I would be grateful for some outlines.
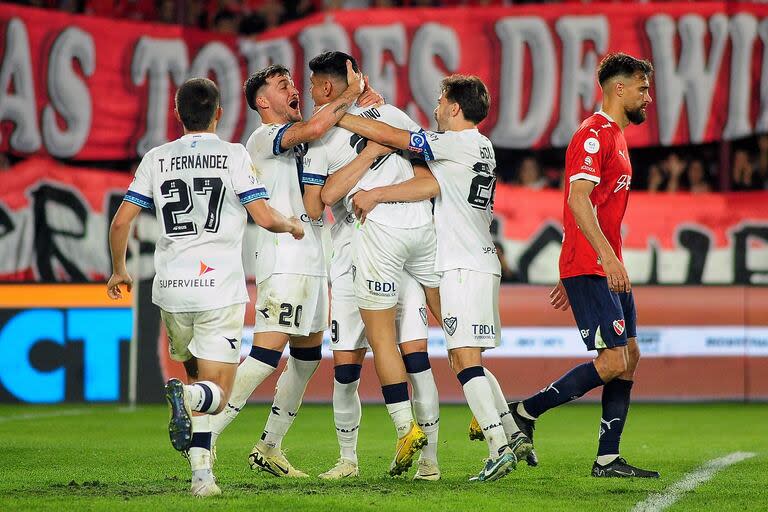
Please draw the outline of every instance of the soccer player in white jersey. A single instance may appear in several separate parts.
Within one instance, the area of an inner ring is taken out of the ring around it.
[[[156,273],[153,284],[153,302],[159,306],[168,336],[171,359],[183,362],[191,384],[187,386],[172,378],[165,386],[172,413],[169,429],[171,442],[177,450],[187,452],[192,471],[191,491],[196,497],[221,494],[212,473],[210,416],[221,411],[228,399],[239,360],[245,308],[248,301],[242,259],[242,241],[246,224],[246,210],[259,225],[273,232],[286,233],[299,240],[303,235],[303,227],[296,217],[289,219],[268,205],[266,190],[254,175],[251,159],[242,145],[221,141],[214,132],[222,114],[217,86],[207,78],[193,78],[184,83],[177,91],[175,115],[183,125],[184,137],[155,148],[145,155],[111,225],[109,236],[113,270],[107,286],[109,296],[114,299],[121,297],[120,284],[131,290],[132,280],[126,269],[126,248],[132,222],[142,209],[154,207],[162,232],[156,246],[154,259]]]
[[[334,357],[334,391],[333,396],[334,418],[341,456],[331,469],[320,475],[324,480],[359,476],[356,448],[361,416],[361,406],[358,391],[361,368],[368,346],[365,336],[363,323],[354,295],[352,272],[351,240],[354,232],[355,217],[347,211],[343,198],[372,166],[380,167],[385,164],[392,150],[374,143],[367,146],[365,140],[346,130],[334,126],[320,140],[310,143],[304,162],[304,199],[306,208],[311,218],[320,218],[327,202],[336,220],[331,229],[333,252],[330,271],[331,289],[331,347]],[[397,328],[399,347],[414,393],[414,416],[429,442],[422,450],[414,480],[438,480],[440,476],[437,455],[439,412],[438,395],[427,352],[428,331],[424,290],[414,278],[403,271],[398,297]],[[346,53],[336,51],[320,54],[309,62],[312,96],[316,105],[323,105],[335,99],[346,87],[346,60],[355,60]],[[354,106],[348,111],[360,115],[383,116],[407,119],[400,111],[389,105],[380,105],[367,108]]]
[[[246,147],[271,198],[271,205],[282,213],[300,218],[305,225],[305,236],[301,241],[263,231],[258,234],[256,263],[257,296],[254,338],[250,355],[240,364],[232,393],[224,411],[212,421],[213,443],[225,427],[234,419],[256,387],[275,371],[286,344],[290,344],[290,354],[285,370],[279,378],[272,407],[261,438],[254,446],[249,457],[251,467],[279,477],[307,477],[305,473],[293,468],[282,453],[281,444],[298,411],[308,382],[320,364],[323,333],[328,326],[328,295],[326,267],[321,239],[323,219],[309,220],[302,199],[302,163],[308,141],[315,140],[332,127],[361,94],[364,84],[362,76],[352,68],[351,63],[347,65],[347,87],[341,95],[304,123],[299,106],[299,94],[286,67],[272,65],[250,76],[245,84],[244,91],[249,106],[260,114],[263,123],[248,139]]]
[[[437,270],[441,272],[440,292],[443,328],[445,332],[450,363],[462,385],[466,399],[481,427],[489,447],[489,458],[474,480],[489,481],[503,477],[516,466],[517,460],[528,456],[532,448],[532,442],[518,430],[498,382],[482,365],[482,351],[496,347],[500,340],[500,325],[498,307],[500,266],[490,232],[495,181],[495,155],[490,141],[477,130],[477,125],[487,116],[490,100],[486,87],[476,76],[453,75],[441,81],[441,93],[435,112],[439,132],[405,131],[377,121],[349,115],[343,116],[340,126],[385,145],[420,153],[426,161],[432,174],[419,177],[409,182],[358,193],[352,200],[360,219],[370,218],[385,202],[418,200],[435,195],[435,223],[437,234]]]

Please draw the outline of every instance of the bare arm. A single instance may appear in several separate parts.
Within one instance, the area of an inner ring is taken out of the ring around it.
[[[352,200],[356,215],[363,223],[368,213],[380,203],[400,201],[405,202],[415,202],[425,200],[439,195],[440,191],[439,184],[430,171],[424,165],[414,165],[414,178],[401,183],[377,188],[367,191],[360,191],[355,194]]]
[[[288,218],[283,215],[278,211],[271,207],[265,199],[260,199],[246,203],[245,207],[249,214],[258,225],[271,232],[278,233],[288,232],[297,239],[301,239],[304,235],[304,231],[300,221],[294,217]]]
[[[129,293],[132,288],[132,277],[127,273],[126,262],[126,254],[128,239],[133,221],[141,211],[141,207],[127,201],[123,201],[119,207],[110,225],[109,240],[112,262],[112,274],[107,284],[107,290],[108,296],[114,300],[121,298],[122,294],[119,285],[124,283]]]
[[[363,137],[376,142],[380,144],[400,149],[408,149],[410,142],[410,132],[408,131],[396,128],[388,124],[354,115],[345,114],[338,123],[338,126],[358,134]]]
[[[364,85],[362,75],[352,70],[351,62],[347,60],[347,69],[348,87],[340,96],[315,113],[308,121],[295,123],[287,129],[281,141],[281,148],[285,150],[302,143],[319,139],[326,131],[336,124],[362,93]]]
[[[304,184],[304,188],[303,201],[305,209],[309,217],[314,220],[318,219],[322,216],[325,206],[325,205],[321,197],[322,191],[324,187],[320,185],[312,185]]]
[[[568,205],[573,214],[578,226],[598,255],[606,275],[610,289],[617,292],[630,291],[630,282],[624,266],[618,258],[600,227],[589,196],[596,184],[588,180],[581,179],[572,182],[568,199]]]
[[[384,156],[390,153],[392,149],[380,145],[369,141],[361,152],[354,160],[328,177],[325,184],[322,189],[321,196],[323,203],[330,206],[334,204],[348,194],[351,189],[356,185],[373,164],[377,158]]]

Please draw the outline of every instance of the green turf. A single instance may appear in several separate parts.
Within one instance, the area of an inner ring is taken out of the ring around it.
[[[359,445],[361,479],[328,483],[317,479],[287,480],[251,471],[246,462],[250,447],[260,434],[269,408],[264,405],[249,405],[219,441],[216,471],[224,496],[203,502],[188,496],[188,464],[168,443],[166,407],[142,407],[132,412],[117,406],[70,406],[64,407],[0,406],[0,438],[4,442],[0,457],[0,510],[201,510],[210,508],[259,510],[408,511],[574,510],[597,511],[628,510],[652,493],[659,492],[708,460],[736,451],[757,452],[757,457],[722,470],[711,480],[686,495],[669,510],[768,510],[768,405],[634,405],[624,434],[623,453],[630,462],[662,471],[660,481],[595,479],[588,476],[596,445],[599,405],[570,405],[548,414],[537,426],[536,442],[541,464],[537,469],[524,466],[498,482],[478,484],[466,480],[480,469],[486,444],[467,441],[468,408],[460,406],[441,407],[440,459],[444,480],[434,483],[389,478],[386,473],[394,447],[394,430],[383,406],[365,407]],[[330,406],[304,406],[284,443],[289,458],[298,468],[315,475],[329,468],[338,456]]]

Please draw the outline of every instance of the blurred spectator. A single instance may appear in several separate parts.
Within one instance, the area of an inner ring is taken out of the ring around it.
[[[157,5],[157,21],[168,24],[175,24],[178,22],[177,13],[177,6],[175,0],[158,0]]]
[[[661,163],[661,168],[666,180],[664,191],[669,192],[676,192],[681,190],[681,181],[686,169],[686,165],[684,160],[678,154],[673,152]]]
[[[732,190],[739,191],[757,190],[763,188],[763,183],[760,183],[759,176],[755,171],[755,167],[752,162],[749,153],[745,150],[741,149],[735,151],[733,155],[732,172]]]
[[[652,193],[656,192],[661,191],[665,184],[665,178],[663,172],[658,164],[652,164],[648,170],[648,191]]]
[[[221,9],[215,16],[213,22],[213,30],[223,34],[228,34],[237,35],[239,32],[239,27],[240,23],[237,13],[227,9]]]
[[[547,182],[541,174],[541,170],[537,158],[530,156],[523,159],[518,170],[518,184],[521,186],[537,190],[542,189],[547,187]]]
[[[712,188],[709,182],[707,173],[704,164],[701,160],[696,159],[691,161],[688,165],[687,172],[688,190],[692,193],[702,193],[711,192]]]
[[[8,170],[11,166],[10,160],[9,160],[8,156],[4,153],[0,153],[0,172]]]
[[[764,188],[768,189],[768,134],[760,134],[757,139],[758,152],[756,165],[758,178],[759,182],[762,182]]]

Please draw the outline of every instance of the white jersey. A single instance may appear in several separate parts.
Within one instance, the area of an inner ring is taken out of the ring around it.
[[[348,211],[352,211],[351,198],[358,190],[369,190],[380,187],[401,183],[414,177],[413,168],[410,161],[410,154],[398,151],[379,160],[371,167],[347,196],[345,201]],[[401,202],[381,203],[369,213],[366,217],[382,225],[400,228],[416,228],[432,222],[431,203],[426,200],[417,202]],[[361,110],[357,115],[384,122],[397,128],[409,131],[421,131],[420,127],[406,114],[392,105],[385,104],[379,107],[371,107]]]
[[[242,205],[255,200],[268,198],[267,191],[254,175],[251,161],[243,145],[222,141],[213,133],[194,133],[155,148],[144,155],[124,200],[145,208],[154,207],[162,233],[156,245],[154,259],[156,273],[153,284],[153,302],[168,313],[195,312],[217,309],[249,301],[242,262],[242,242],[248,214]]]
[[[495,185],[495,156],[491,142],[475,128],[459,131],[411,133],[410,150],[421,154],[440,185],[440,195],[436,198],[434,215],[437,238],[437,252],[436,271],[441,272],[457,269],[467,269],[500,275],[500,264],[490,232]]]
[[[305,237],[301,240],[297,240],[289,233],[273,233],[259,228],[256,244],[257,250],[256,281],[260,282],[273,274],[294,274],[314,276],[326,276],[326,267],[322,244],[323,220],[310,221],[305,209],[302,197],[301,177],[303,173],[303,161],[307,145],[302,143],[287,150],[281,148],[282,137],[291,124],[263,124],[253,132],[246,144],[246,148],[254,163],[256,175],[265,186],[270,196],[270,205],[287,217],[296,217],[303,222]]]

